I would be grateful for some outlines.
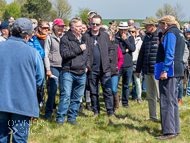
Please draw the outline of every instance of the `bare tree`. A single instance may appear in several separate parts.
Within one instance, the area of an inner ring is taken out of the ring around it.
[[[183,10],[183,6],[181,4],[177,3],[173,6],[171,4],[165,3],[163,6],[163,8],[158,9],[156,13],[157,18],[160,18],[166,15],[171,15],[175,17],[177,21],[182,21],[184,20],[186,16],[182,11]]]
[[[64,20],[68,20],[71,16],[71,12],[72,10],[71,6],[68,2],[67,0],[56,0],[54,1],[53,2],[53,6],[55,11],[57,11],[58,15],[58,17]]]
[[[183,8],[183,6],[181,4],[177,3],[173,6],[173,9],[174,13],[173,16],[175,16],[176,20],[179,21],[183,21],[185,19],[186,15],[186,14],[182,12]]]
[[[165,3],[163,6],[163,8],[158,9],[156,13],[157,18],[160,18],[166,15],[173,15],[173,8],[171,4]]]

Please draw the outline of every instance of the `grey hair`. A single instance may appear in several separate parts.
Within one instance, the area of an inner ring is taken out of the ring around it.
[[[110,29],[106,29],[104,32],[108,33],[107,34],[112,36],[111,42],[112,40],[112,42],[115,41],[115,37],[113,33]]]
[[[185,27],[189,28],[190,26],[188,23],[186,23],[182,26]]]
[[[82,22],[81,18],[77,18],[79,17],[75,18],[74,18],[70,20],[69,25],[70,28],[75,26],[73,25],[79,21],[81,21],[82,24]]]

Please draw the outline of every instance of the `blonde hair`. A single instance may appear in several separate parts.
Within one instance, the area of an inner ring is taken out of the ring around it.
[[[112,38],[110,41],[112,42],[115,41],[115,37],[113,33],[110,29],[107,29],[103,32],[105,32],[110,36],[111,34]]]
[[[135,32],[135,37],[133,38],[136,38],[138,34],[136,33],[138,32],[136,27],[135,26],[131,26],[130,25],[129,30],[134,29],[136,30],[134,30]]]
[[[109,27],[110,31],[112,28],[114,30],[114,34],[118,32],[118,28],[117,27],[114,23],[110,25]]]
[[[143,35],[145,35],[145,33],[143,29],[140,29],[140,33]]]

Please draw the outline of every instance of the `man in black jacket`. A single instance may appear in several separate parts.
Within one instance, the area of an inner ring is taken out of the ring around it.
[[[58,124],[63,125],[68,108],[69,107],[68,118],[69,119],[67,119],[70,124],[79,125],[76,121],[76,117],[77,117],[80,104],[80,101],[83,95],[85,87],[86,77],[86,73],[90,67],[90,63],[88,47],[86,45],[86,38],[83,38],[81,34],[82,26],[82,20],[79,18],[74,18],[69,22],[70,30],[61,38],[60,45],[60,54],[62,58],[62,73],[60,78],[63,86],[61,87],[60,88],[60,101],[56,119]],[[69,106],[69,102],[70,102],[70,106]]]
[[[119,27],[118,26],[119,30],[120,31],[116,34],[115,38],[115,43],[119,45],[121,49],[124,58],[124,62],[122,66],[119,71],[119,79],[118,77],[119,81],[121,76],[122,76],[122,91],[123,89],[122,96],[122,105],[127,108],[130,108],[128,103],[130,90],[130,83],[132,78],[133,70],[132,52],[134,52],[136,48],[135,46],[135,42],[134,38],[128,31],[129,26],[128,26],[127,22],[120,22]]]
[[[156,56],[158,48],[157,41],[159,39],[158,35],[159,31],[157,28],[158,22],[157,23],[157,18],[153,17],[150,17],[141,23],[144,25],[145,25],[146,31],[147,33],[145,37],[138,57],[136,71],[136,75],[139,79],[142,68],[144,68],[145,78],[146,91],[149,107],[149,113],[150,119],[148,120],[157,121],[158,121],[157,112],[157,96],[159,99],[159,93],[158,82],[154,77],[154,66],[156,62]]]
[[[98,117],[98,115],[100,112],[99,98],[98,91],[98,85],[100,79],[103,91],[103,92],[105,99],[105,104],[107,111],[108,116],[112,118],[116,118],[114,114],[113,95],[112,96],[111,85],[111,74],[110,63],[112,59],[112,54],[114,49],[111,45],[111,43],[108,34],[100,30],[102,19],[100,15],[94,15],[92,18],[91,29],[88,33],[87,40],[87,44],[89,48],[91,57],[91,72],[90,72],[88,77],[90,86],[92,107],[94,113],[94,117]]]

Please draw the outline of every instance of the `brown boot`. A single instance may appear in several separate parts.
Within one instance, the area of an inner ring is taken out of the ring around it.
[[[178,105],[182,105],[182,99],[178,98]]]
[[[114,95],[114,109],[117,110],[119,109],[119,94],[118,93]]]

